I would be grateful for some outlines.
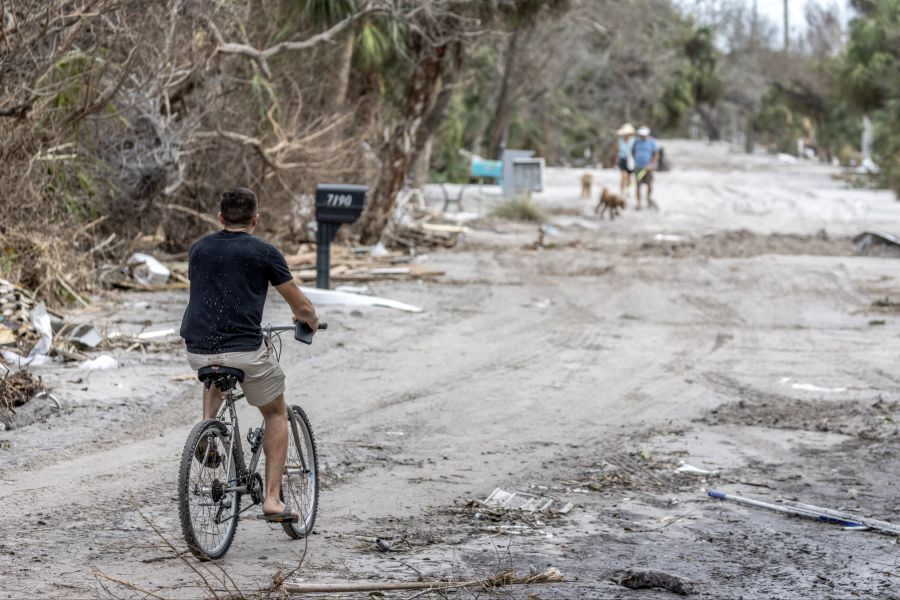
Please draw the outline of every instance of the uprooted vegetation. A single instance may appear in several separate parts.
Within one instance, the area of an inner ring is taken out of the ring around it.
[[[0,378],[0,414],[6,413],[15,412],[15,409],[25,404],[37,394],[44,390],[44,388],[39,379],[26,370],[20,370]]]
[[[244,185],[256,190],[261,200],[261,228],[267,236],[288,245],[310,240],[311,194],[317,181],[351,181],[371,186],[370,204],[388,203],[363,230],[376,241],[419,143],[416,136],[438,126],[427,119],[439,103],[435,93],[458,67],[459,35],[467,21],[440,2],[422,8],[415,3],[358,2],[339,10],[316,12],[311,3],[277,2],[260,12],[254,2],[237,0],[214,4],[170,0],[162,3],[104,0],[65,2],[29,0],[0,8],[5,57],[0,65],[0,154],[6,168],[0,175],[0,270],[55,303],[70,302],[91,288],[99,264],[118,263],[137,249],[177,255],[215,223],[210,216],[223,186]],[[363,47],[354,55],[354,39],[364,34],[377,37],[379,48]],[[384,78],[405,82],[387,96]]]

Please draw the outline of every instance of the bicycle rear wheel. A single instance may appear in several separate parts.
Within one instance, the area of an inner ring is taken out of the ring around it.
[[[226,488],[233,487],[236,481],[236,461],[234,456],[229,455],[230,435],[224,424],[214,418],[196,424],[188,437],[182,455],[179,475],[178,492],[180,520],[184,537],[192,553],[201,560],[218,559],[226,553],[234,539],[240,508],[240,495],[237,491],[226,492]]]
[[[296,510],[300,516],[300,520],[294,523],[282,523],[283,527],[288,536],[297,539],[308,535],[313,531],[318,503],[317,451],[315,440],[309,420],[304,411],[298,406],[289,406],[288,449],[282,483],[282,496],[289,510]]]

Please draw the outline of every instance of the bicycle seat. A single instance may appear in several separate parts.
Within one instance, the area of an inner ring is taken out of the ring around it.
[[[243,382],[245,374],[242,370],[234,368],[217,365],[210,365],[212,366],[203,367],[198,370],[198,379],[205,384],[207,390],[213,384],[223,391],[233,389],[237,383]]]

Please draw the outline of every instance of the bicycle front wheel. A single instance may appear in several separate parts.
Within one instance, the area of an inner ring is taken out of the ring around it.
[[[197,424],[188,436],[181,459],[178,488],[179,509],[181,525],[184,537],[192,553],[202,560],[218,559],[226,553],[234,539],[240,508],[240,493],[233,491],[236,481],[236,460],[230,453],[230,434],[223,423],[213,418]]]
[[[289,510],[296,510],[300,516],[299,521],[292,523],[282,523],[285,532],[291,537],[297,539],[308,535],[313,531],[318,503],[317,451],[315,440],[309,420],[304,411],[298,406],[289,406],[288,450],[282,481],[282,496]]]

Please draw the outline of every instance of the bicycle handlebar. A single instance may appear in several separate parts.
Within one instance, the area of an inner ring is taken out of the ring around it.
[[[262,328],[264,332],[275,332],[292,331],[296,328],[296,323],[293,323],[289,325],[273,325],[269,324]],[[328,328],[327,322],[320,322],[318,328],[320,330],[324,330]]]

